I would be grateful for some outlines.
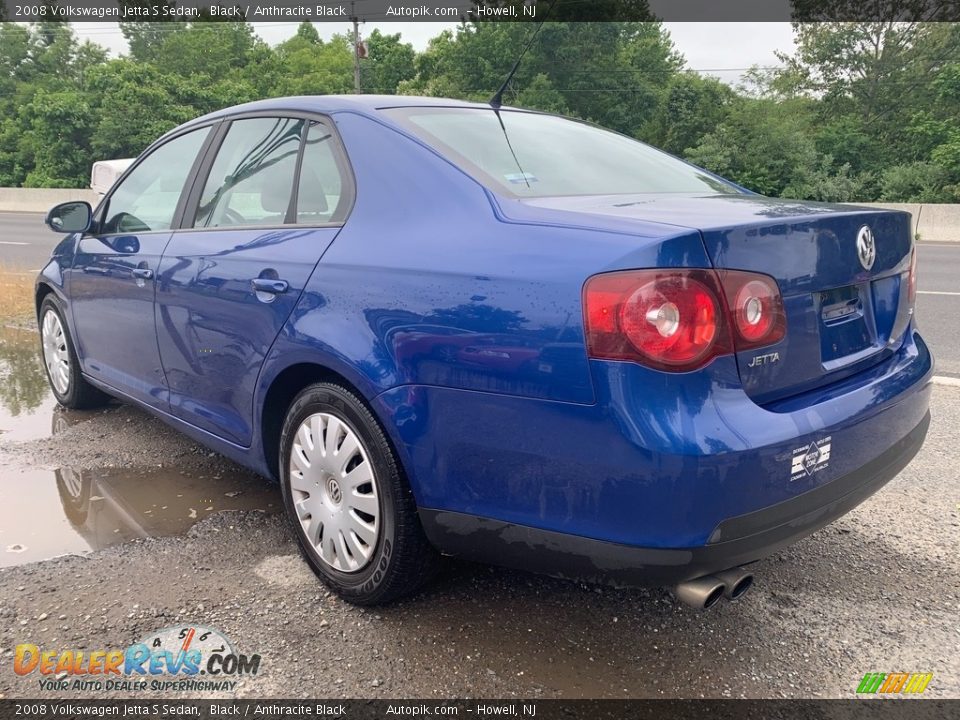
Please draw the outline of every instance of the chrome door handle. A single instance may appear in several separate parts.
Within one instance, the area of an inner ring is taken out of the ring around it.
[[[140,279],[152,279],[154,275],[153,270],[148,268],[133,268],[132,273],[133,277]]]
[[[282,280],[277,280],[266,278],[256,278],[252,280],[252,287],[255,292],[264,292],[272,294],[280,294],[286,292],[289,286],[289,282]]]

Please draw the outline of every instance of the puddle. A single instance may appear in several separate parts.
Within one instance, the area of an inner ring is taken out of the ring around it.
[[[261,510],[278,513],[282,506],[278,487],[230,463],[223,471],[211,474],[193,473],[176,467],[75,469],[67,466],[54,469],[25,467],[8,448],[0,457],[0,568],[68,554],[94,550],[137,538],[183,534],[194,524],[213,513],[226,510]],[[69,412],[59,407],[51,396],[39,354],[39,345],[34,331],[0,328],[0,441],[22,442],[59,434],[78,422],[97,422],[98,413]]]
[[[23,442],[52,436],[72,425],[97,416],[95,412],[78,412],[66,410],[58,405],[50,390],[41,358],[39,341],[36,330],[5,327],[0,326],[0,440],[6,441]]]
[[[91,470],[64,469],[48,470],[2,468],[0,476],[0,495],[8,499],[0,504],[0,567],[22,564],[66,554],[98,549],[137,538],[183,534],[196,522],[218,511],[261,509],[272,513],[280,510],[279,488],[249,473],[218,478],[190,475],[166,468],[154,470],[108,468]]]
[[[37,331],[0,327],[0,438],[18,441],[30,440],[51,435],[51,415],[57,405],[50,392],[40,355]]]

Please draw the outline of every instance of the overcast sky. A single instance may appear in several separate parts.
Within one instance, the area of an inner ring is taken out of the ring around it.
[[[717,76],[727,82],[736,83],[742,74],[741,69],[756,65],[767,67],[778,63],[773,52],[780,50],[790,52],[793,48],[791,24],[785,22],[755,23],[718,23],[666,22],[666,26],[677,48],[685,57],[690,68]],[[455,28],[455,23],[367,23],[360,28],[363,35],[378,27],[383,33],[399,33],[418,50],[424,49],[430,38],[448,27]],[[117,25],[113,23],[81,23],[73,26],[78,35],[106,47],[114,54],[126,53],[126,45]],[[293,35],[299,23],[272,22],[268,23],[253,23],[256,33],[268,43],[275,44]],[[321,36],[326,39],[337,33],[345,33],[351,30],[349,23],[324,22],[315,24]]]

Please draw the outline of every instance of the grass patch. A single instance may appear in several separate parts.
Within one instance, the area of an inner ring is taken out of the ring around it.
[[[34,294],[35,273],[15,269],[0,265],[0,322],[14,322],[19,324],[32,321],[35,315]]]

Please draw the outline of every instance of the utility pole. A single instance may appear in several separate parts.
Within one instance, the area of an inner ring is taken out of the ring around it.
[[[351,1],[351,9],[353,28],[354,82],[355,93],[360,95],[361,91],[360,62],[359,20],[355,13],[355,4]]]

